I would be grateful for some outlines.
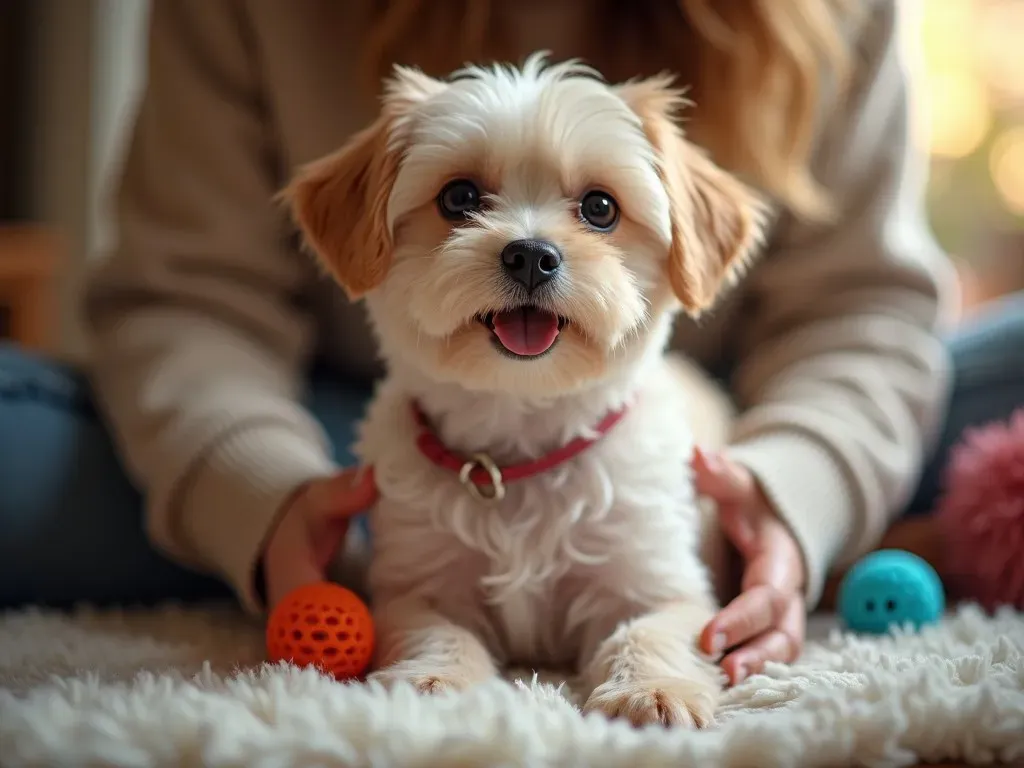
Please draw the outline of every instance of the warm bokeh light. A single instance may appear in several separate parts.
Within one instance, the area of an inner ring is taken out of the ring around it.
[[[979,62],[989,86],[997,98],[1010,102],[1024,103],[1024,3],[1020,0],[1002,0],[982,4],[975,42]]]
[[[971,67],[973,58],[972,46],[965,44],[976,36],[975,26],[978,20],[978,4],[973,0],[918,0],[920,7],[916,15],[920,18],[920,31],[926,64],[930,71],[960,71]]]
[[[919,12],[921,60],[917,63],[924,69],[916,73],[925,79],[922,109],[927,108],[928,146],[931,152],[939,157],[956,159],[965,157],[975,151],[985,139],[991,125],[991,110],[987,85],[980,77],[974,52],[965,41],[974,38],[978,21],[978,6],[971,0],[944,0],[937,2],[925,1]]]
[[[1008,208],[1014,213],[1024,216],[1024,125],[1009,130],[999,136],[993,145],[990,156],[990,164],[993,181],[997,190]]]
[[[908,67],[915,82],[915,141],[933,157],[929,197],[930,219],[941,242],[949,251],[969,253],[990,227],[1018,227],[1024,224],[1024,0],[896,0],[907,14],[904,25]]]
[[[985,139],[992,121],[992,114],[987,93],[983,83],[964,72],[936,72],[931,75],[927,96],[930,115],[930,148],[933,154],[947,158],[962,158],[974,152]]]

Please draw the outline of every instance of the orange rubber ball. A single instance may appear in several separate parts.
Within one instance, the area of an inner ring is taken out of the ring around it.
[[[301,587],[288,594],[276,607],[269,617],[266,635],[268,657],[271,662],[289,661],[301,666],[314,666],[340,680],[359,677],[365,672],[371,661],[374,645],[374,628],[370,611],[360,598],[351,591],[334,583],[322,582]]]

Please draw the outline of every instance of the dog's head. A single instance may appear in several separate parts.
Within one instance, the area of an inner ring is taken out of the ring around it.
[[[579,63],[546,66],[535,56],[522,68],[470,68],[444,82],[410,69],[398,69],[388,85],[380,118],[336,152],[303,168],[284,193],[307,243],[352,298],[365,297],[386,357],[414,365],[435,380],[457,382],[468,388],[528,395],[555,395],[582,388],[630,364],[654,344],[663,345],[671,317],[680,307],[695,315],[708,307],[757,242],[761,209],[754,195],[686,140],[674,121],[683,100],[666,77],[608,86]]]

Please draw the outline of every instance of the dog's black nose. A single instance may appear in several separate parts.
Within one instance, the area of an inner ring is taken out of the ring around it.
[[[554,277],[561,265],[562,258],[557,248],[549,242],[532,239],[512,241],[501,252],[502,265],[509,276],[529,291],[533,291]]]

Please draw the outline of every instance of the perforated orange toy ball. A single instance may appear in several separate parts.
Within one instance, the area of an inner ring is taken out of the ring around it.
[[[332,583],[322,582],[301,587],[288,594],[272,612],[267,625],[267,648],[269,661],[290,661],[300,666],[315,666],[339,679],[357,678],[365,672],[371,661],[374,643],[374,629],[371,614],[360,598],[348,589]]]

